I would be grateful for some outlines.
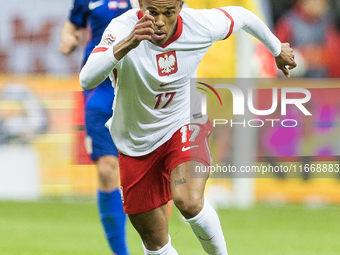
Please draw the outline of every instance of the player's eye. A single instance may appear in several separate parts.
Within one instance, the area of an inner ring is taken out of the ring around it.
[[[150,10],[149,12],[151,16],[156,16],[157,14],[157,12],[153,11]]]
[[[168,17],[172,16],[174,12],[168,11],[163,14]]]

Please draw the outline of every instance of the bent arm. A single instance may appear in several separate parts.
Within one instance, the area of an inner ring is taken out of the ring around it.
[[[281,52],[281,43],[278,38],[274,35],[263,21],[258,17],[250,11],[242,7],[231,6],[221,8],[231,15],[234,20],[234,25],[233,34],[241,29],[242,29],[256,38],[264,44],[273,55],[276,58]]]
[[[123,23],[118,20],[108,26],[104,32],[100,43],[94,49],[91,53],[81,71],[79,75],[80,84],[83,89],[93,89],[105,80],[115,68],[119,66],[119,61],[115,57],[113,48],[117,44],[122,40],[128,35],[127,28]]]
[[[66,21],[63,26],[61,33],[61,39],[59,47],[60,52],[61,52],[66,55],[68,55],[72,53],[79,45],[81,38],[83,30],[83,28],[81,28],[69,21]]]
[[[235,17],[233,33],[238,31],[238,30],[242,29],[256,38],[262,42],[272,54],[275,58],[276,64],[279,69],[283,72],[286,77],[290,77],[289,71],[297,66],[294,57],[293,51],[288,43],[281,43],[279,39],[275,36],[261,19],[251,12],[241,7],[224,7],[223,9],[231,15],[231,17]]]
[[[83,89],[91,89],[97,86],[109,76],[113,69],[114,69],[118,66],[120,62],[130,51],[138,46],[142,40],[151,40],[151,35],[153,32],[152,28],[154,19],[147,10],[142,19],[138,21],[130,33],[128,26],[127,28],[122,21],[117,21],[110,25],[105,31],[101,43],[93,50],[81,71],[79,77],[81,85]]]
[[[80,73],[79,78],[82,89],[93,89],[105,80],[119,63],[115,58],[112,52],[113,52],[112,47],[96,47],[91,54],[88,59],[86,63],[83,67]]]

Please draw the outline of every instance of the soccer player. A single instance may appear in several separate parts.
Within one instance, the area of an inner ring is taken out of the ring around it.
[[[190,167],[211,165],[211,158],[207,140],[212,128],[211,124],[204,115],[200,114],[200,106],[190,107],[190,80],[202,58],[214,41],[225,39],[238,30],[243,29],[258,38],[270,51],[274,56],[278,67],[289,78],[289,70],[296,66],[292,50],[288,44],[282,44],[258,17],[241,7],[225,7],[209,10],[194,10],[186,7],[182,11],[183,0],[139,0],[140,10],[131,10],[111,22],[103,35],[101,42],[93,51],[80,74],[80,81],[83,88],[92,89],[109,76],[115,86],[115,97],[112,117],[107,123],[114,141],[119,151],[120,176],[124,200],[124,209],[141,238],[145,254],[177,254],[168,234],[168,221],[166,205],[171,199],[190,225],[206,253],[226,255],[227,250],[218,215],[203,197],[203,193],[207,178],[190,178]]]
[[[109,79],[106,79],[95,89],[84,90],[85,110],[86,141],[88,152],[95,163],[97,167],[99,189],[97,195],[98,207],[100,216],[106,235],[109,244],[113,252],[119,255],[124,255],[129,254],[127,247],[125,230],[126,216],[123,210],[122,202],[120,192],[118,187],[119,183],[119,175],[118,152],[113,142],[110,134],[108,130],[105,126],[106,121],[112,116],[112,104],[114,97],[114,90]],[[112,19],[124,13],[134,7],[138,7],[138,2],[119,0],[115,1],[105,0],[92,1],[86,0],[74,0],[73,6],[70,12],[69,20],[65,22],[62,31],[61,42],[59,48],[61,52],[67,55],[71,53],[78,47],[83,31],[89,24],[91,29],[91,38],[87,44],[85,51],[84,64],[93,49],[98,44],[105,29]]]

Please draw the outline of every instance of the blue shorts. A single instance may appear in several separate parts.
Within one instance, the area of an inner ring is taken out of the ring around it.
[[[109,130],[105,127],[105,123],[112,117],[112,113],[108,113],[104,112],[100,109],[94,108],[86,108],[85,111],[85,120],[86,134],[85,143],[87,150],[93,161],[95,161],[99,158],[106,155],[113,155],[118,157],[118,151],[113,142]]]

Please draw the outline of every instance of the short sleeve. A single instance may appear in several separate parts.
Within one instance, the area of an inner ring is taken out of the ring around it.
[[[89,1],[87,0],[74,0],[74,3],[72,9],[71,9],[69,18],[70,22],[81,28],[86,28],[87,26],[87,21],[89,14],[89,10],[88,5]]]

